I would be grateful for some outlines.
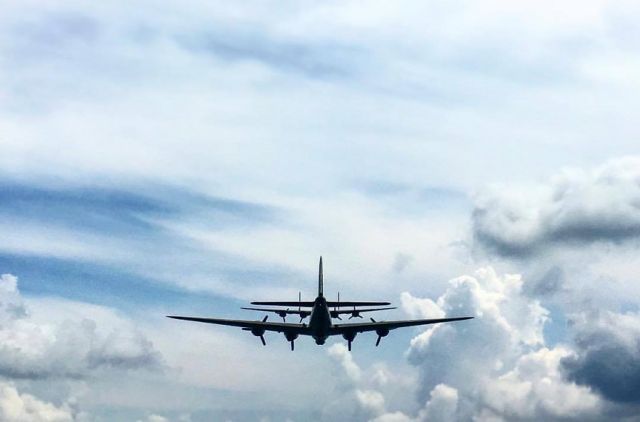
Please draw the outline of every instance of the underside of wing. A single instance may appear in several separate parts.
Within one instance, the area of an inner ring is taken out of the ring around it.
[[[392,330],[397,328],[433,324],[438,323],[458,321],[470,319],[474,317],[455,317],[453,318],[427,319],[415,320],[385,321],[377,322],[359,323],[337,324],[332,327],[333,334],[358,333],[362,332],[375,331]]]
[[[260,321],[235,320],[227,319],[193,317],[177,316],[168,316],[168,318],[176,319],[180,320],[200,322],[204,323],[239,327],[247,329],[255,329],[267,331],[278,332],[293,333],[301,335],[309,334],[309,327],[305,324],[272,322]]]

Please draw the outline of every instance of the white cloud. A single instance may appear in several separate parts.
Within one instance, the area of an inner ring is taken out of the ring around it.
[[[142,333],[123,324],[117,325],[107,330],[98,329],[96,322],[87,317],[80,319],[68,319],[56,322],[46,322],[38,321],[31,317],[20,295],[17,285],[17,277],[5,273],[0,279],[0,355],[0,374],[8,377],[34,379],[59,378],[82,378],[102,370],[117,370],[158,369],[162,366],[160,355]]]
[[[77,420],[75,417],[71,407],[67,404],[56,406],[51,403],[44,402],[29,394],[20,393],[12,383],[0,382],[0,419],[4,422],[71,422]]]
[[[456,389],[443,384],[438,384],[430,393],[430,398],[425,407],[419,414],[418,420],[429,421],[444,421],[456,419],[458,400],[458,393]]]
[[[628,157],[609,162],[591,171],[567,170],[553,178],[548,184],[539,186],[534,189],[497,189],[484,193],[477,198],[473,215],[474,236],[480,245],[492,252],[507,256],[523,256],[548,253],[550,248],[558,247],[587,246],[595,242],[619,243],[640,239],[640,157]]]
[[[339,343],[336,343],[329,348],[327,352],[334,359],[339,362],[342,368],[347,376],[351,381],[356,382],[360,381],[362,375],[360,367],[354,362],[352,355],[344,345]]]
[[[137,422],[170,422],[168,421],[170,420],[163,416],[155,414],[150,414],[152,415],[147,416],[144,421],[140,420]]]
[[[522,355],[515,364],[514,368],[488,383],[482,393],[485,406],[481,411],[485,418],[524,419],[535,419],[542,415],[548,418],[578,418],[582,416],[597,415],[601,409],[601,400],[588,389],[565,380],[560,369],[560,362],[563,358],[573,355],[571,351],[562,347],[557,347],[552,349],[544,348]]]
[[[410,362],[419,368],[421,374],[419,396],[430,396],[425,405],[415,416],[405,415],[412,420],[475,420],[552,419],[592,417],[601,413],[601,399],[586,388],[564,379],[560,366],[560,361],[573,353],[564,346],[546,347],[543,330],[549,313],[539,302],[524,295],[522,289],[523,281],[519,275],[498,276],[492,268],[482,268],[472,276],[464,276],[451,280],[449,288],[434,303],[446,316],[473,315],[475,319],[459,323],[435,325],[413,339],[408,354]],[[424,314],[433,314],[434,301],[415,300],[407,294],[404,302],[409,312],[416,313],[415,304],[424,304]],[[402,420],[402,413],[390,412],[378,420]]]

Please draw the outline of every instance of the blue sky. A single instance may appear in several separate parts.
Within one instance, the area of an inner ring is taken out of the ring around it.
[[[73,421],[332,420],[418,421],[423,420],[635,420],[640,408],[640,385],[638,257],[640,230],[640,166],[637,119],[640,62],[637,27],[638,7],[632,2],[576,2],[254,2],[242,3],[175,1],[128,3],[0,2],[0,274],[4,274],[0,288],[0,394],[12,407],[0,405],[0,419]],[[257,318],[238,309],[250,300],[313,297],[319,254],[324,256],[327,294],[347,298],[391,300],[400,307],[384,318],[427,317],[465,313],[477,316],[471,324],[395,332],[376,349],[373,335],[356,339],[353,356],[346,353],[339,339],[322,349],[303,339],[291,355],[283,338],[268,336],[268,349],[243,331],[165,320],[166,313]]]

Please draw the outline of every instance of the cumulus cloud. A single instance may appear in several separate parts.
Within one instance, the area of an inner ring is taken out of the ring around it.
[[[161,357],[152,344],[143,334],[126,326],[118,326],[105,330],[100,329],[95,321],[88,319],[74,320],[68,319],[58,323],[40,323],[31,318],[18,289],[16,276],[5,274],[0,277],[0,375],[10,378],[42,379],[49,378],[82,378],[102,370],[158,369],[162,366]]]
[[[476,319],[463,323],[434,325],[413,339],[408,354],[409,361],[420,370],[418,397],[426,397],[425,403],[417,413],[390,412],[379,415],[377,421],[472,420],[538,420],[587,419],[601,416],[602,400],[587,387],[579,385],[563,376],[561,361],[574,356],[571,350],[561,345],[551,348],[546,344],[543,331],[550,314],[539,302],[526,296],[523,291],[523,279],[518,275],[499,275],[491,268],[481,268],[472,276],[464,276],[451,280],[448,289],[435,301],[415,298],[408,294],[403,295],[403,304],[411,315],[433,315],[435,307],[444,315],[473,315]],[[424,310],[420,312],[415,309],[422,306]]]
[[[42,401],[31,395],[20,393],[13,384],[5,382],[0,382],[0,420],[7,422],[71,422],[79,419],[75,417],[70,405],[66,403],[60,406]]]
[[[619,403],[640,405],[640,314],[635,313],[621,314],[608,311],[574,316],[575,346],[576,354],[563,357],[561,365],[566,377],[580,385],[588,386],[609,400]]]
[[[524,257],[542,252],[551,247],[571,245],[581,246],[599,242],[609,242],[617,244],[640,238],[640,157],[628,157],[608,162],[592,171],[568,170],[554,177],[546,184],[529,189],[494,189],[477,196],[472,218],[474,238],[478,245],[490,252],[509,257]]]
[[[339,383],[339,389],[337,397],[324,410],[323,420],[331,420],[335,419],[335,415],[341,415],[341,417],[352,420],[365,420],[375,415],[384,413],[385,409],[385,399],[383,394],[375,389],[367,388],[367,384],[360,367],[354,360],[352,355],[343,344],[336,343],[328,349],[328,354],[338,365],[337,371]]]

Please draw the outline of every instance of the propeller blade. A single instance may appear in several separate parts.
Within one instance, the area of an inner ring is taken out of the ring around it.
[[[267,315],[263,318],[262,322],[266,322],[268,318],[268,315]]]
[[[374,318],[370,318],[371,322],[375,323],[376,322]]]
[[[261,334],[260,338],[263,345],[264,346],[266,346],[266,342],[264,336],[262,335]]]
[[[378,336],[375,346],[378,347],[380,343],[382,336]]]
[[[293,340],[289,343],[291,343],[291,351],[294,351],[294,340]]]
[[[348,342],[348,351],[351,351],[352,347],[352,342],[350,339]]]

